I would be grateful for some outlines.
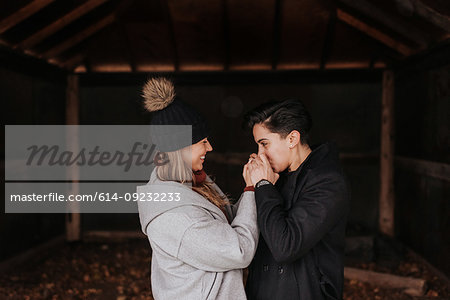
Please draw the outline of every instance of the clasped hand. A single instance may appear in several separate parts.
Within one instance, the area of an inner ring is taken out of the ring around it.
[[[273,184],[278,180],[279,174],[273,172],[272,168],[265,154],[258,155],[253,153],[250,156],[248,163],[244,165],[243,172],[243,176],[247,186],[255,186],[260,180],[265,179],[269,181]]]

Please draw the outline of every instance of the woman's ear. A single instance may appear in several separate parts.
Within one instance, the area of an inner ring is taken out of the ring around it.
[[[290,132],[288,136],[289,146],[289,148],[294,148],[298,143],[299,145],[300,139],[300,133],[296,130],[294,130]]]

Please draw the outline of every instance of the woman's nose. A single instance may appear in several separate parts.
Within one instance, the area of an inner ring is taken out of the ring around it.
[[[210,143],[209,144],[209,140],[206,145],[207,146],[206,149],[207,152],[214,150],[213,149]]]

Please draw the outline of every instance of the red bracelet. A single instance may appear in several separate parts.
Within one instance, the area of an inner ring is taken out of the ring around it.
[[[249,191],[255,191],[255,190],[254,186],[247,186],[244,188],[244,192]]]

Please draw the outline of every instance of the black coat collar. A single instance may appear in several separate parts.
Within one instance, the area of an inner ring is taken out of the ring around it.
[[[289,209],[292,205],[292,202],[296,195],[301,191],[306,173],[310,170],[322,166],[320,165],[334,164],[338,163],[339,158],[336,144],[333,142],[327,142],[310,147],[312,151],[299,167],[295,171],[289,172],[286,170],[280,173],[280,179],[277,181],[276,186],[278,190],[283,196],[285,209]]]

